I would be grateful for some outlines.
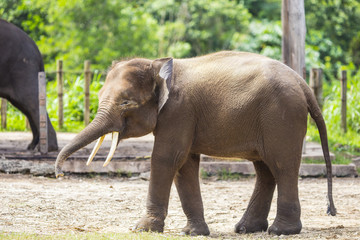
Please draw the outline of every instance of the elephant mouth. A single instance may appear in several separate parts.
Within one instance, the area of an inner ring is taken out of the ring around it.
[[[114,154],[117,146],[119,142],[119,132],[114,131],[113,133],[112,131],[112,141],[110,149],[107,157],[103,165],[103,167],[107,166],[110,162],[113,157]],[[101,145],[106,135],[107,134],[105,134],[98,139],[90,155],[86,164],[88,166],[89,166],[95,156]]]

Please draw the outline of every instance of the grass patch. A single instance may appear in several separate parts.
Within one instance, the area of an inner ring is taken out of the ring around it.
[[[332,164],[338,164],[347,165],[353,162],[351,160],[347,157],[345,157],[340,154],[336,155],[335,153],[335,160],[332,161]],[[302,163],[311,164],[325,164],[325,160],[323,159],[317,159],[305,158],[307,159],[302,159]]]
[[[218,171],[217,176],[218,176],[218,180],[238,180],[243,177],[244,177],[244,175],[239,173],[231,173],[229,170],[225,169],[220,169],[222,170]]]
[[[206,179],[219,180],[227,181],[230,180],[238,180],[242,178],[247,178],[253,176],[251,175],[246,175],[239,173],[232,173],[227,169],[224,168],[218,171],[216,174],[207,172],[203,169],[201,167],[200,172],[200,178],[206,180]]]
[[[336,131],[329,127],[328,130],[328,139],[329,147],[330,151],[335,154],[335,160],[332,161],[333,164],[351,164],[353,156],[360,156],[360,134],[350,131],[346,133],[342,133],[340,130]],[[320,143],[320,139],[319,135],[318,130],[313,124],[309,124],[307,134],[307,141],[312,141]],[[313,160],[304,160],[303,163],[324,163],[324,160]]]

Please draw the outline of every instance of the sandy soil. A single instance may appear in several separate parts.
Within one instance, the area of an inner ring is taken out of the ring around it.
[[[144,213],[148,182],[140,179],[103,178],[97,177],[91,179],[72,176],[61,179],[55,179],[25,175],[12,175],[0,174],[0,231],[7,232],[21,232],[45,234],[50,234],[72,232],[127,232]],[[326,179],[300,179],[299,182],[303,229],[300,235],[291,236],[291,239],[360,239],[360,178],[349,178],[347,179],[334,179],[334,198],[338,213],[337,217],[326,216]],[[240,237],[232,231],[244,212],[252,192],[255,179],[251,178],[237,181],[216,181],[202,180],[202,191],[205,210],[205,217],[211,232],[210,238],[235,239]],[[165,233],[179,234],[186,222],[175,187],[173,187],[169,207],[169,213],[166,220]],[[276,197],[273,202],[269,220],[270,224],[275,219]],[[269,237],[267,233],[250,234],[246,237],[265,238]]]

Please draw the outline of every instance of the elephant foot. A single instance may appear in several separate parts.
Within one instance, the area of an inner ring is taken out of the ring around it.
[[[139,232],[145,231],[148,232],[150,231],[155,232],[163,232],[164,226],[164,221],[159,220],[153,217],[148,217],[146,216],[139,220],[139,222],[133,227],[132,231]]]
[[[33,140],[27,147],[27,150],[34,150],[37,145],[37,142],[36,144]]]
[[[203,219],[198,221],[192,221],[187,223],[187,224],[182,230],[181,234],[186,235],[195,236],[199,235],[208,236],[210,233],[208,226]]]
[[[241,234],[259,232],[266,231],[268,227],[268,222],[266,219],[262,221],[260,220],[248,221],[248,220],[246,221],[242,219],[235,225],[235,232]]]
[[[269,227],[268,232],[270,234],[280,235],[284,235],[299,234],[302,228],[302,225],[300,220],[299,220],[295,223],[286,222],[282,222],[275,220],[275,222]]]

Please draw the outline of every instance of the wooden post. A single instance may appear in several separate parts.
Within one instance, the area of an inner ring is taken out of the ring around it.
[[[2,129],[6,129],[7,125],[7,100],[3,98],[1,100],[1,125]]]
[[[281,13],[283,36],[282,37],[282,56],[283,62],[297,72],[301,76],[306,77],[304,76],[305,64],[305,37],[306,33],[305,16],[304,0],[282,0],[282,13]],[[304,138],[303,145],[303,155],[305,152],[306,146],[306,142]]]
[[[39,72],[38,74],[39,88],[39,112],[40,118],[39,116],[40,124],[40,150],[41,154],[46,154],[48,151],[48,133],[47,128],[48,130],[47,123],[48,125],[47,121],[46,100],[46,81],[45,72]]]
[[[90,61],[88,60],[87,59],[84,63],[84,69],[85,89],[84,87],[85,95],[85,100],[84,119],[85,125],[86,127],[89,123],[90,119],[90,86],[91,76],[90,65]]]
[[[297,72],[301,76],[303,76],[303,70],[305,66],[305,36],[306,34],[305,17],[304,0],[282,0],[282,28],[283,32],[282,41],[282,54],[283,62]]]
[[[63,127],[63,118],[64,120],[63,111],[63,62],[62,60],[58,60],[57,63],[57,76],[56,74],[57,82],[58,100],[58,125],[59,129],[62,129]]]
[[[309,85],[312,90],[321,109],[323,108],[323,101],[322,97],[323,93],[322,71],[322,69],[318,68],[312,68],[310,74]]]
[[[345,70],[342,71],[341,82],[341,127],[344,133],[348,132],[347,131],[347,121],[346,117],[347,113],[347,71]]]

